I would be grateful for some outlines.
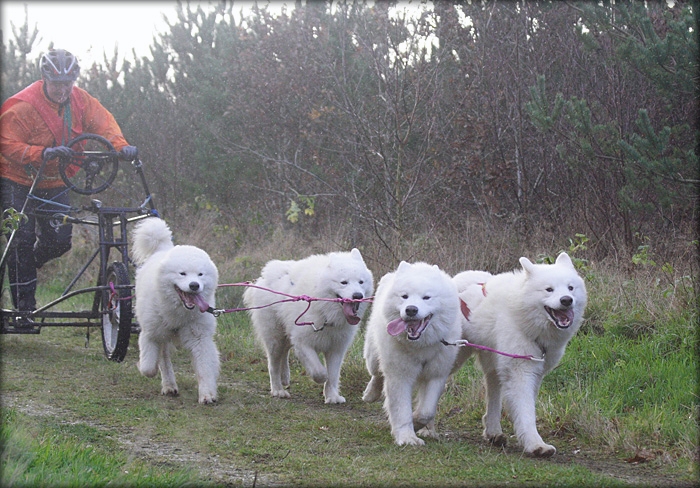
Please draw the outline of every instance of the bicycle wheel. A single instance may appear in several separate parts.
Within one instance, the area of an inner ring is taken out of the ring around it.
[[[104,352],[108,359],[118,362],[122,362],[126,355],[131,332],[131,325],[133,316],[130,284],[126,265],[120,262],[114,262],[109,267],[102,284],[108,287],[102,294],[101,309],[102,324],[101,328]]]

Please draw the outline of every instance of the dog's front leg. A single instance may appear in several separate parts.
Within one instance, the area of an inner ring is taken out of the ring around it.
[[[212,403],[217,401],[217,384],[220,371],[220,362],[218,349],[212,339],[202,340],[196,342],[191,350],[194,369],[197,377],[198,383],[199,403],[204,404]]]
[[[283,398],[290,398],[290,394],[285,388],[290,383],[288,358],[289,346],[288,344],[273,337],[274,338],[267,338],[265,344],[265,348],[268,361],[268,370],[270,381],[270,389],[272,397]]]
[[[328,380],[328,373],[326,367],[321,362],[317,353],[313,348],[303,344],[295,344],[294,348],[297,356],[307,372],[316,383],[323,384]]]
[[[161,382],[162,388],[161,393],[164,395],[177,396],[179,392],[176,382],[175,375],[171,359],[171,353],[173,346],[169,341],[161,344],[159,351],[158,367],[159,367],[161,375]]]
[[[142,332],[139,337],[139,361],[137,365],[140,373],[145,376],[151,378],[155,377],[158,372],[158,360],[160,352],[160,345],[149,336],[146,332]]]
[[[536,422],[536,400],[542,376],[529,368],[524,368],[526,372],[518,377],[514,377],[503,386],[503,394],[507,409],[511,416],[516,434],[526,454],[536,457],[550,457],[556,453],[556,447],[545,443],[537,431]]]
[[[416,436],[414,429],[414,424],[412,412],[412,391],[414,382],[414,378],[402,377],[393,377],[385,376],[385,400],[384,407],[388,414],[390,424],[393,436],[397,445],[414,445],[418,446],[426,444],[423,440]]]
[[[439,377],[431,379],[423,384],[418,392],[416,407],[413,416],[414,428],[420,435],[434,438],[438,438],[434,423],[434,419],[436,412],[439,399],[444,389],[446,378]]]
[[[326,404],[334,404],[345,403],[346,400],[339,392],[340,372],[345,353],[345,351],[340,352],[336,351],[329,351],[324,354],[326,363],[328,378],[324,385],[324,396]]]

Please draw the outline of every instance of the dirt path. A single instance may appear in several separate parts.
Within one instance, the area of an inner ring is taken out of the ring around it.
[[[73,419],[70,411],[30,401],[22,401],[15,395],[3,393],[1,400],[1,408],[14,408],[26,415],[34,417],[51,417],[69,425],[82,424],[107,432],[129,453],[151,464],[179,467],[186,466],[198,470],[202,476],[225,486],[284,486],[285,484],[270,476],[262,475],[257,472],[241,469],[222,463],[217,455],[207,455],[189,450],[179,445],[169,442],[157,441],[148,436],[132,431],[122,431],[99,423]],[[692,483],[683,483],[663,475],[658,474],[653,466],[654,453],[640,453],[637,459],[624,463],[593,457],[589,455],[562,451],[548,461],[560,464],[579,464],[593,471],[621,481],[632,486],[641,486],[649,488],[675,488],[694,487],[699,485]],[[507,447],[504,452],[516,457],[519,453],[518,448]],[[481,441],[475,436],[474,442]]]
[[[119,365],[103,359],[99,343],[84,347],[84,339],[69,332],[60,334],[48,332],[40,338],[2,338],[2,386],[0,408],[13,408],[28,416],[45,417],[71,425],[84,424],[105,433],[128,453],[152,465],[188,467],[200,472],[202,477],[226,486],[282,486],[290,483],[285,474],[306,473],[305,463],[313,464],[313,456],[318,456],[319,462],[308,469],[343,470],[335,479],[347,480],[350,487],[357,465],[370,473],[364,480],[386,480],[385,472],[394,470],[401,475],[416,458],[410,450],[376,447],[386,444],[387,429],[381,406],[352,401],[341,407],[323,406],[318,386],[295,374],[295,398],[287,402],[274,401],[268,393],[266,368],[257,351],[246,357],[245,350],[232,352],[223,364],[222,401],[212,406],[197,405],[196,384],[188,358],[180,354],[176,367],[181,374],[181,397],[169,398],[160,396],[159,381],[137,375],[134,353]],[[654,453],[641,452],[630,462],[611,456],[598,446],[578,447],[576,441],[557,437],[558,453],[551,459],[519,463],[522,454],[513,441],[505,450],[505,456],[483,443],[476,423],[456,432],[440,432],[453,442],[437,445],[431,451],[424,451],[421,459],[449,464],[458,469],[469,463],[489,464],[497,472],[502,469],[501,459],[527,475],[530,469],[559,472],[566,478],[567,467],[577,465],[626,485],[663,488],[700,486],[689,481],[689,476],[669,468],[673,463]],[[356,394],[362,390],[363,383],[349,375],[343,388]],[[334,461],[339,455],[358,463],[339,468]],[[462,482],[479,486],[479,477]],[[517,484],[517,477],[511,480],[508,471],[502,479]],[[385,456],[385,464],[375,464],[377,456]],[[460,478],[451,473],[448,482],[460,482]],[[440,451],[454,459],[435,458]],[[423,484],[436,478],[426,475]],[[403,476],[405,483],[417,482]],[[289,447],[295,452],[287,458]]]

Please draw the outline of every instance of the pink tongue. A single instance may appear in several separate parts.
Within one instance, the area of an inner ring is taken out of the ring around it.
[[[202,313],[206,312],[209,308],[209,304],[205,301],[201,294],[192,294],[193,301],[199,308]]]
[[[407,326],[406,322],[399,318],[390,322],[387,326],[387,331],[391,336],[395,336],[405,331]]]
[[[348,323],[352,325],[357,325],[360,321],[360,317],[357,316],[354,309],[353,303],[343,303],[343,311],[345,316]]]

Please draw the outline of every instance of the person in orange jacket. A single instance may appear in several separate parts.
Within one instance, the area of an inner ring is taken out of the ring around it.
[[[34,193],[37,197],[69,206],[69,191],[59,174],[59,157],[70,157],[72,150],[66,143],[83,133],[91,133],[103,136],[120,152],[120,158],[131,161],[138,157],[137,148],[128,144],[112,114],[95,98],[79,87],[74,86],[80,72],[78,61],[74,55],[64,49],[52,49],[40,58],[41,80],[37,81],[6,100],[0,108],[0,174],[3,213],[10,208],[21,211],[44,157],[47,162],[41,177],[35,186]],[[37,270],[47,262],[64,254],[71,248],[72,228],[70,223],[53,228],[49,219],[35,216],[36,200],[30,198],[25,209],[28,220],[22,222],[15,234],[6,258],[12,300],[15,310],[31,311],[36,309]]]

